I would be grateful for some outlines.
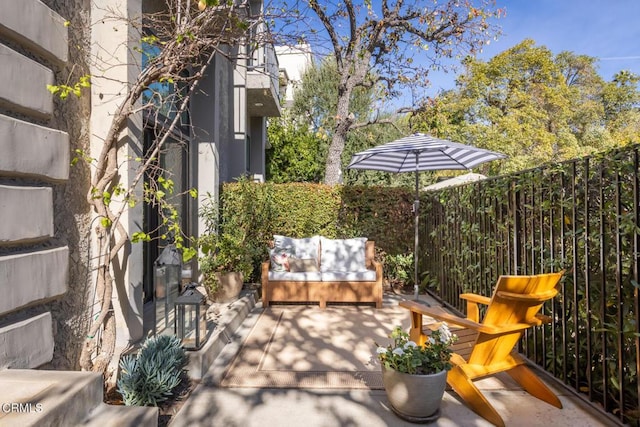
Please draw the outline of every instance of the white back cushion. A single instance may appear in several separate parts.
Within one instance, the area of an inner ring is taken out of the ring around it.
[[[337,272],[353,272],[366,270],[365,257],[365,245],[368,238],[334,239],[328,239],[321,236],[321,249],[320,272],[326,272],[330,271]]]
[[[274,235],[274,245],[275,249],[284,251],[298,258],[303,258],[307,259],[309,258],[318,259],[319,250],[320,236],[314,236],[307,238],[298,239],[280,235]]]

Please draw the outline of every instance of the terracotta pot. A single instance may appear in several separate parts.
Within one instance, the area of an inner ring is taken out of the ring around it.
[[[399,417],[411,422],[425,423],[433,421],[438,418],[440,414],[439,410],[446,386],[447,371],[442,371],[438,373],[429,375],[414,375],[398,372],[392,369],[388,369],[382,366],[383,382],[391,408]]]
[[[212,300],[216,302],[230,302],[238,298],[243,286],[243,273],[239,272],[230,272],[228,273],[215,273],[217,279],[219,284],[217,291],[212,296]]]

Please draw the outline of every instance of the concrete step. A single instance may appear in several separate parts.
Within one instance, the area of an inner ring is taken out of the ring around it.
[[[10,369],[0,371],[0,426],[37,426],[42,427],[79,425],[92,410],[103,403],[103,386],[102,375],[96,373],[69,371],[58,371]]]
[[[155,407],[117,406],[115,405],[101,404],[79,425],[87,427],[158,427],[159,409]]]
[[[9,426],[77,426],[110,427],[158,427],[159,408],[151,407],[132,407],[103,404],[103,387],[102,374],[96,373],[69,371],[22,370],[2,370],[0,374],[0,427]]]

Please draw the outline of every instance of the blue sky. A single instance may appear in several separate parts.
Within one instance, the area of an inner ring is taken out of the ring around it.
[[[479,57],[486,60],[528,38],[534,39],[537,45],[544,45],[556,54],[565,50],[598,58],[598,71],[605,80],[610,81],[616,72],[625,69],[640,75],[640,0],[496,0],[498,7],[506,7],[507,16],[497,21],[504,34],[496,41],[492,40]],[[455,74],[450,73],[446,74],[433,72],[430,76],[433,84],[428,92],[432,95],[443,89],[450,89],[454,87]]]

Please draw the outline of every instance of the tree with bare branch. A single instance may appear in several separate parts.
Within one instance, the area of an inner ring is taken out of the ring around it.
[[[123,223],[123,217],[127,210],[141,203],[156,205],[162,218],[160,226],[164,232],[171,233],[177,246],[186,258],[194,256],[197,252],[189,237],[182,233],[177,212],[170,199],[173,188],[172,180],[164,178],[159,168],[158,159],[171,135],[180,124],[180,120],[209,65],[215,55],[228,55],[228,50],[220,47],[245,42],[247,36],[257,21],[253,20],[246,4],[213,0],[166,0],[166,5],[160,12],[148,13],[125,24],[136,33],[139,43],[133,48],[146,56],[139,73],[132,83],[123,82],[120,102],[110,117],[108,131],[98,152],[78,152],[77,160],[86,161],[92,169],[91,182],[87,200],[96,215],[95,227],[96,245],[93,261],[96,307],[80,356],[80,367],[84,370],[104,373],[108,389],[115,385],[115,368],[120,357],[116,349],[116,318],[114,314],[113,297],[126,302],[125,286],[116,284],[119,256],[128,243],[149,240],[155,230],[147,230],[131,233]],[[154,139],[150,147],[137,158],[122,159],[120,152],[124,141],[123,134],[130,119],[143,114],[148,117],[155,116],[153,121],[163,126],[154,126]],[[98,76],[82,75],[75,84],[49,85],[50,91],[64,99],[71,94],[82,96],[82,89]],[[121,173],[124,168],[135,171],[130,181],[122,182]],[[124,20],[115,12],[105,11],[105,19]],[[172,86],[175,90],[164,93],[161,87]],[[163,114],[170,107],[173,114]],[[96,63],[98,58],[88,58]]]
[[[417,0],[376,1],[366,0],[358,4],[352,0],[335,0],[329,1],[305,0],[296,6],[297,16],[279,20],[282,29],[279,34],[305,40],[335,60],[339,76],[337,106],[337,113],[325,168],[325,182],[330,185],[341,181],[341,158],[345,145],[347,133],[355,127],[359,127],[351,107],[352,93],[359,87],[379,87],[384,98],[397,98],[404,88],[427,87],[429,70],[447,67],[451,60],[475,54],[498,30],[490,21],[503,13],[501,9],[496,9],[494,0],[436,0],[428,2]],[[399,110],[407,112],[413,110],[413,105]]]

